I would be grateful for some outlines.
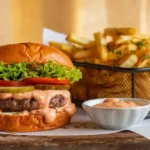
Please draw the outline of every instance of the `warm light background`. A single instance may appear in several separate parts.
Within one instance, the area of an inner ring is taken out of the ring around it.
[[[1,17],[0,26],[0,44],[12,43],[17,42],[42,42],[42,32],[43,26],[63,33],[74,32],[86,36],[90,37],[93,32],[101,30],[106,27],[111,26],[111,27],[118,26],[131,26],[136,27],[138,32],[146,33],[150,33],[150,16],[149,18],[150,12],[150,0],[0,0],[0,19]]]

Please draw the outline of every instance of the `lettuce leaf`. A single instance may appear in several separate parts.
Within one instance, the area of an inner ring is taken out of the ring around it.
[[[26,78],[35,77],[48,77],[62,79],[66,79],[70,80],[70,83],[73,83],[77,81],[82,78],[82,74],[78,68],[74,67],[70,70],[67,70],[67,68],[58,64],[54,64],[52,61],[48,61],[47,63],[43,65],[38,65],[36,68],[32,69],[31,67],[27,67],[32,64],[30,64],[25,62],[14,64],[8,65],[4,65],[1,61],[0,64],[0,80],[22,80]]]

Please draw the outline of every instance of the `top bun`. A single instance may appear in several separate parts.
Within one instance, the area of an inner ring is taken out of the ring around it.
[[[50,60],[51,60],[55,63],[65,66],[68,68],[72,68],[73,66],[73,65],[69,57],[65,54],[59,50],[53,47],[47,46],[41,44],[31,43],[20,43],[18,44],[12,44],[0,46],[0,62],[2,62],[5,64],[10,64],[22,62],[30,62],[45,63]]]

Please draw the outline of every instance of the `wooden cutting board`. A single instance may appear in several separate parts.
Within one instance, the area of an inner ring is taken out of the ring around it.
[[[141,136],[131,132],[122,132],[113,134],[105,135],[87,136],[83,136],[63,137],[52,137],[46,136],[44,137],[26,136],[0,135],[0,149],[3,150],[53,150],[103,150],[149,150],[150,148],[150,141],[147,139]]]

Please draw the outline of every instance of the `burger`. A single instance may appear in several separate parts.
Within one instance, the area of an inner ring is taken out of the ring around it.
[[[8,45],[0,46],[0,131],[26,132],[48,130],[55,129],[67,125],[70,121],[76,110],[75,105],[71,102],[71,98],[69,90],[70,84],[71,84],[79,80],[82,76],[80,70],[73,66],[73,64],[69,58],[69,57],[59,50],[52,47],[46,46],[41,44],[29,43],[22,43],[18,44],[12,44]]]

